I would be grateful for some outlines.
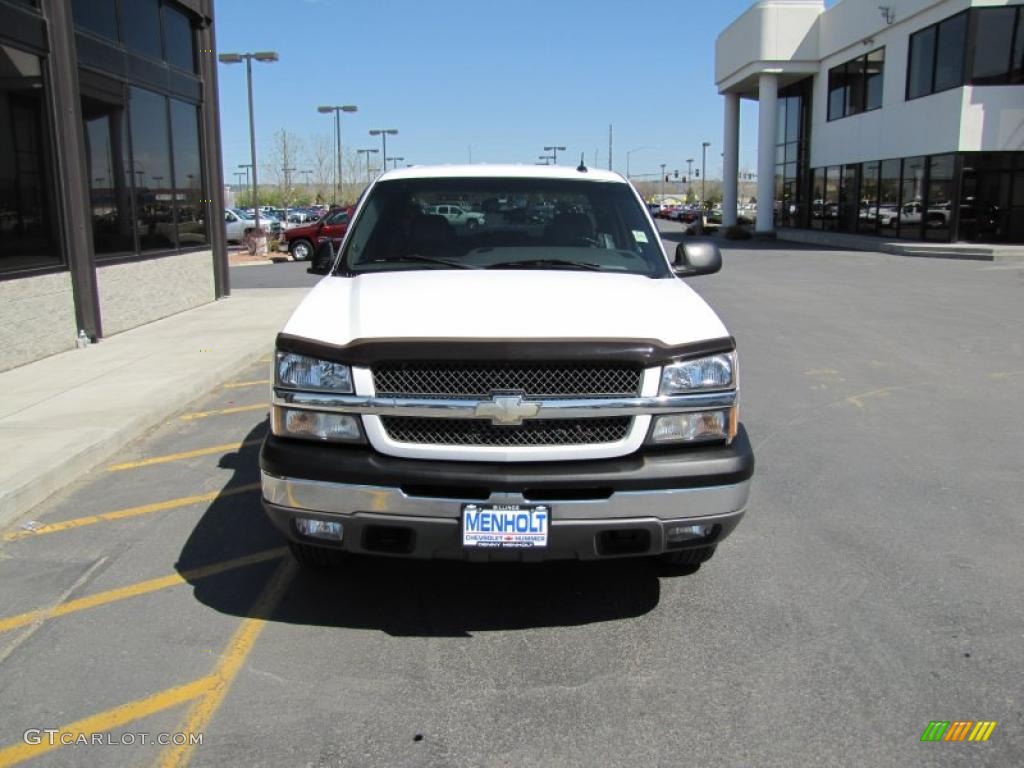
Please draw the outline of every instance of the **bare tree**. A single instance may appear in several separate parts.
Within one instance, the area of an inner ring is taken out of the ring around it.
[[[335,162],[335,148],[330,137],[320,134],[310,136],[308,156],[306,165],[311,170],[314,187],[314,197],[317,202],[333,201],[335,177],[336,173]]]
[[[289,206],[294,196],[295,182],[299,178],[297,172],[304,153],[302,138],[284,129],[274,132],[274,143],[264,170],[274,182],[280,194],[280,198],[285,207]]]

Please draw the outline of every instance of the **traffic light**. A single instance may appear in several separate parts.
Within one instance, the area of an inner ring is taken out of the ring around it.
[[[666,174],[664,178],[665,183],[666,182],[669,182],[669,176]]]
[[[694,172],[695,177],[699,177],[700,175],[700,169],[696,169]]]
[[[679,172],[680,171],[676,170],[674,172],[674,178],[678,179],[679,177]]]

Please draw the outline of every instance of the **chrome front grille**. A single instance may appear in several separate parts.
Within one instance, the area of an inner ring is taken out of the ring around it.
[[[432,445],[463,446],[518,447],[606,444],[621,441],[629,434],[632,417],[597,418],[566,420],[538,420],[526,421],[520,426],[496,426],[485,420],[383,416],[381,421],[389,438],[400,443]]]
[[[620,364],[558,364],[442,363],[414,364],[380,364],[371,369],[377,396],[457,398],[488,398],[495,393],[516,393],[528,398],[576,398],[627,397],[640,395],[642,368]]]

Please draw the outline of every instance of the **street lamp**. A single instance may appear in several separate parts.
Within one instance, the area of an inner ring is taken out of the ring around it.
[[[334,191],[334,204],[337,205],[339,200],[339,195],[343,196],[344,194],[342,183],[342,163],[341,138],[340,115],[342,112],[353,113],[357,111],[358,107],[354,105],[340,105],[336,106],[319,106],[317,111],[323,114],[329,114],[333,112],[335,117],[336,169]]]
[[[540,160],[544,160],[543,165],[550,165],[552,161],[556,159],[556,156],[552,155],[542,155],[537,157]],[[536,163],[539,165],[540,163]]]
[[[382,158],[386,158],[383,164],[383,171],[386,171],[386,160],[387,156],[386,145],[386,139],[387,135],[398,135],[398,129],[391,128],[389,129],[373,129],[369,131],[369,135],[374,136],[380,135],[382,139]]]
[[[702,206],[706,207],[706,154],[707,148],[711,146],[711,142],[702,142],[702,178],[701,201]]]
[[[230,64],[240,63],[244,60],[246,64],[251,154],[253,202],[256,231],[260,232],[256,152],[252,79],[252,60],[269,63],[279,61],[278,53],[271,51],[262,51],[249,53],[221,53],[218,58],[221,63]]]
[[[385,160],[385,168],[388,161],[392,162],[393,169],[397,169],[397,162],[406,160],[404,157],[387,157]]]
[[[545,152],[552,152],[552,164],[557,165],[557,151],[566,151],[566,146],[545,146],[544,149]]]
[[[363,149],[358,149],[356,154],[364,154],[366,157],[366,162],[367,174],[366,179],[368,185],[370,181],[370,154],[375,154],[380,151],[376,149],[372,149],[367,148]]]
[[[666,163],[660,164],[661,174],[660,178],[661,188],[661,203],[664,203],[665,193],[665,175]]]
[[[631,154],[635,152],[649,149],[653,149],[654,147],[646,145],[644,146],[638,147],[627,151],[627,180],[630,179],[630,162]]]

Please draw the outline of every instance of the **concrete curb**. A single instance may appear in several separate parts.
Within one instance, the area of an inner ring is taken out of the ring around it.
[[[247,291],[249,296],[218,301],[112,337],[91,349],[70,351],[0,374],[0,389],[9,384],[11,395],[7,412],[0,414],[0,452],[14,457],[0,472],[0,528],[6,528],[65,487],[105,463],[127,443],[166,421],[190,402],[212,390],[245,367],[272,353],[274,337],[306,289],[288,289],[280,291]],[[31,387],[36,378],[47,384],[34,393]],[[208,342],[217,348],[208,351],[197,348]],[[100,354],[91,360],[81,357],[92,351]]]

